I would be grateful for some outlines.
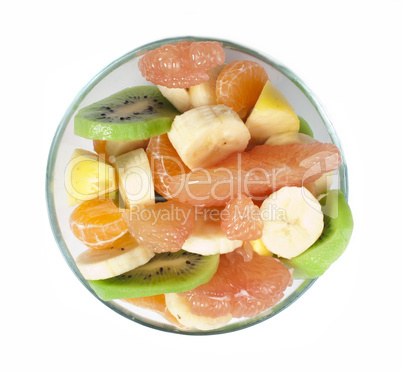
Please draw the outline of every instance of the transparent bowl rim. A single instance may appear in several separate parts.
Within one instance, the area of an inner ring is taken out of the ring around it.
[[[58,221],[53,195],[53,180],[56,156],[62,137],[71,118],[82,101],[98,83],[113,71],[130,60],[148,51],[170,43],[187,40],[194,41],[216,41],[222,44],[225,48],[237,50],[264,61],[282,73],[298,87],[312,104],[322,119],[327,129],[332,142],[338,147],[342,155],[342,163],[339,169],[340,188],[348,200],[348,178],[347,167],[342,147],[328,113],[312,91],[296,74],[273,57],[229,40],[209,37],[187,36],[181,36],[158,40],[145,44],[132,50],[109,64],[93,77],[77,94],[65,112],[57,128],[50,147],[46,171],[46,196],[48,215],[53,234],[60,250],[70,268],[85,287],[101,302],[119,314],[135,322],[157,330],[188,335],[205,335],[222,334],[244,329],[267,320],[287,308],[305,293],[315,282],[318,278],[304,280],[300,287],[281,303],[274,307],[272,312],[266,315],[237,322],[211,331],[181,330],[174,326],[168,327],[150,323],[139,318],[115,302],[103,301],[98,297],[82,276],[77,267],[62,236],[61,230]]]

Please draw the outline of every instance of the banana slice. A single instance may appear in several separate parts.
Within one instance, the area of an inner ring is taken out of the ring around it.
[[[113,243],[113,247],[105,249],[89,249],[80,254],[76,259],[77,266],[86,280],[98,280],[110,278],[122,274],[146,263],[155,255],[152,251],[139,245],[137,241],[128,234],[126,234]]]
[[[149,141],[149,138],[144,140],[122,141],[106,141],[105,148],[105,153],[107,158],[109,162],[113,163],[116,157],[139,148],[143,148],[145,149]]]
[[[272,145],[270,146],[277,145],[283,145],[295,143],[312,143],[317,141],[312,137],[308,135],[302,133],[296,132],[284,132],[286,133],[282,133],[274,135],[268,138],[265,144]]]
[[[189,89],[181,88],[170,88],[163,86],[158,85],[158,87],[163,96],[170,101],[170,102],[176,109],[182,113],[192,108],[191,99]]]
[[[320,204],[310,191],[303,187],[284,187],[269,196],[262,204],[260,210],[262,218],[264,222],[263,233],[261,239],[264,244],[270,251],[279,256],[290,259],[299,255],[311,246],[320,236],[324,227],[324,219]]]
[[[195,107],[199,107],[207,105],[216,105],[217,103],[215,90],[217,77],[224,67],[226,65],[218,65],[208,71],[209,80],[207,81],[189,88],[169,88],[158,85],[158,87],[163,96],[171,102],[176,108],[176,109],[182,113],[187,111]]]
[[[245,150],[250,139],[250,133],[236,112],[224,105],[216,105],[212,106],[205,106],[194,108],[176,117],[173,122],[171,129],[168,133],[168,137],[183,161],[190,169],[198,167],[206,167],[211,166],[235,152],[241,152]]]
[[[219,218],[214,219],[204,214],[197,215],[195,228],[192,234],[185,242],[181,248],[184,250],[202,255],[212,255],[229,253],[242,246],[243,242],[239,240],[229,240],[221,228]]]
[[[212,330],[218,328],[227,324],[232,318],[231,314],[215,318],[200,316],[191,313],[190,306],[185,297],[174,293],[165,294],[166,305],[170,313],[176,318],[178,322],[184,326],[189,328],[193,328],[201,330]]]
[[[255,106],[247,120],[246,124],[251,134],[252,139],[257,143],[263,143],[270,137],[276,134],[288,132],[299,132],[300,121],[293,108],[284,95],[273,85],[271,81],[267,81],[263,89]]]
[[[216,83],[218,76],[225,66],[225,65],[218,65],[207,72],[209,77],[208,81],[202,83],[191,87],[189,89],[190,98],[192,107],[199,107],[207,105],[217,105],[216,92]]]
[[[119,190],[125,205],[126,209],[130,209],[135,204],[155,204],[155,195],[152,174],[148,158],[144,149],[142,147],[119,156],[115,158],[114,166],[117,171],[119,178]]]

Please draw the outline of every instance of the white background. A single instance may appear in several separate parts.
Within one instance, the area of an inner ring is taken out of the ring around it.
[[[242,1],[222,2],[206,0],[200,2],[182,1],[58,1],[18,1],[3,7],[0,27],[2,56],[1,61],[1,152],[2,157],[1,194],[2,233],[1,254],[1,303],[0,334],[3,342],[1,364],[8,365],[5,370],[78,371],[169,370],[237,370],[326,371],[378,369],[389,371],[400,370],[401,331],[400,272],[402,255],[400,211],[401,207],[400,166],[402,90],[402,0],[367,1]],[[71,272],[58,249],[49,226],[45,201],[45,171],[49,147],[61,117],[76,94],[95,74],[115,59],[135,48],[153,40],[180,35],[208,36],[231,40],[273,56],[294,71],[317,95],[326,108],[341,139],[348,164],[350,180],[350,204],[354,212],[355,230],[348,250],[314,286],[293,305],[269,321],[242,331],[224,335],[199,337],[169,334],[140,326],[116,314],[93,297]]]

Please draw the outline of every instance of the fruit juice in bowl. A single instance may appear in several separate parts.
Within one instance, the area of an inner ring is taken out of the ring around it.
[[[80,281],[102,302],[118,313],[136,322],[161,330],[189,334],[213,334],[239,330],[270,318],[295,301],[336,261],[346,248],[353,228],[353,221],[347,202],[348,183],[346,165],[338,138],[323,108],[308,88],[289,70],[273,59],[229,41],[186,37],[158,41],[136,49],[110,64],[89,82],[73,101],[60,123],[50,150],[47,175],[47,196],[50,221],[61,252]]]

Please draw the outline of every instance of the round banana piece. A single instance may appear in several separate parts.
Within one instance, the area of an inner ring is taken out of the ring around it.
[[[181,249],[202,255],[208,255],[223,254],[231,252],[243,245],[243,241],[237,240],[229,240],[221,228],[219,219],[215,220],[205,215],[197,215],[196,224],[195,228],[193,232],[183,245]]]
[[[80,254],[76,259],[77,266],[83,276],[87,280],[98,280],[110,278],[122,274],[146,263],[155,255],[150,249],[140,246],[137,241],[128,234],[125,234],[124,236],[116,240],[111,248],[101,249],[89,249]]]
[[[189,88],[170,88],[158,85],[158,87],[163,96],[171,102],[176,109],[182,113],[187,111],[193,108],[208,105],[216,105],[217,102],[215,90],[217,77],[226,64],[222,64],[210,69],[208,72],[209,79],[205,82],[192,86]]]
[[[191,169],[202,167],[206,168],[215,164],[235,152],[241,152],[245,150],[250,139],[250,133],[236,112],[224,105],[214,105],[210,106],[203,106],[195,108],[175,117],[171,129],[168,133],[169,140],[180,156],[181,160]]]
[[[115,158],[114,166],[117,172],[119,180],[119,191],[125,204],[126,209],[130,209],[133,205],[140,204],[146,205],[155,203],[155,197],[153,179],[149,161],[145,151],[142,147],[137,149],[123,154]]]
[[[227,64],[222,64],[210,69],[208,72],[209,79],[207,81],[189,88],[189,91],[191,102],[192,107],[199,107],[207,105],[217,105],[216,88],[216,82],[218,77],[220,73]]]
[[[303,187],[284,187],[269,196],[261,205],[260,212],[264,223],[263,232],[261,239],[263,243],[270,251],[279,256],[289,259],[297,256],[309,248],[320,236],[324,227],[324,219],[320,204],[310,191]]]
[[[158,87],[163,96],[180,112],[182,113],[192,108],[191,99],[188,89],[182,88],[170,88],[163,86],[158,85]]]

